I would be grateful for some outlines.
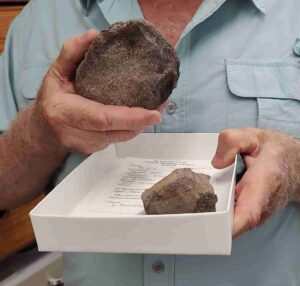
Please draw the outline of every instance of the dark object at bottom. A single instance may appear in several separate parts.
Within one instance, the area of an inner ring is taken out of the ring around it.
[[[157,183],[152,187],[146,190],[142,194],[142,198],[146,214],[171,214],[186,213],[209,212],[215,212],[216,210],[217,197],[214,193],[214,190],[209,181],[210,177],[207,175],[193,172],[191,169],[185,168],[175,170],[169,175]]]

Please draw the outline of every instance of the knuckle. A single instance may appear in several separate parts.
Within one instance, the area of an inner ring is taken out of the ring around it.
[[[284,184],[285,178],[285,177],[287,174],[285,169],[284,166],[280,166],[282,165],[275,162],[273,164],[269,164],[267,165],[268,171],[268,177],[269,175],[268,182],[268,187],[269,191],[274,192],[276,192],[280,190]]]
[[[41,106],[42,106],[41,109],[42,115],[47,124],[53,129],[56,129],[57,126],[59,126],[62,120],[61,120],[59,104],[53,105],[46,102],[48,101],[44,101]]]
[[[100,131],[112,130],[113,129],[113,125],[112,121],[105,111],[104,110],[96,121],[97,127],[98,127]]]
[[[273,180],[278,183],[282,181],[284,172],[285,170],[278,164],[273,164],[270,170],[270,172],[273,176]]]
[[[56,112],[54,108],[48,108],[46,107],[42,109],[43,116],[47,123],[49,123],[51,125],[57,121],[57,116]]]
[[[235,131],[232,129],[228,129],[224,130],[220,133],[219,138],[220,141],[226,143],[231,144],[229,143],[234,143],[235,141],[235,135],[234,137]]]
[[[219,140],[219,146],[223,151],[227,150],[228,154],[233,155],[235,155],[241,152],[250,152],[250,147],[253,149],[257,147],[258,145],[251,142],[249,138],[249,134],[247,134],[245,129],[228,129],[223,131],[220,135]]]
[[[98,130],[103,132],[107,130],[110,130],[110,126],[108,126],[108,124],[106,120],[106,119],[101,118],[97,118],[94,123],[97,129]]]

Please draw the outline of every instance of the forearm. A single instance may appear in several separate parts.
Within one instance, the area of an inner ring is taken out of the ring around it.
[[[0,210],[7,209],[18,206],[33,199],[38,193],[42,192],[50,177],[63,160],[66,154],[64,150],[58,148],[58,145],[49,137],[49,133],[46,126],[34,112],[34,106],[31,105],[21,112],[9,130],[0,136]]]

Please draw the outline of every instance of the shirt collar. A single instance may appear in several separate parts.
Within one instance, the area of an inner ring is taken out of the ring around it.
[[[265,0],[252,0],[253,4],[264,14],[266,14],[267,11],[265,3]],[[82,6],[85,13],[88,14],[89,10],[92,6],[92,4],[97,0],[80,0]],[[108,2],[112,2],[110,1],[105,0],[101,0],[98,2],[103,4],[101,5],[103,5]],[[125,3],[124,0],[123,3]]]
[[[191,20],[185,28],[178,42],[179,43],[181,39],[187,35],[190,31],[200,23],[204,21],[219,9],[227,0],[204,0],[199,8]],[[254,5],[262,14],[266,14],[265,0],[251,0]]]

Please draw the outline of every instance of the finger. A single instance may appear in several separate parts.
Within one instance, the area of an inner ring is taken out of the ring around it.
[[[106,148],[109,144],[114,143],[125,142],[130,140],[137,136],[142,131],[111,131],[105,132],[93,131],[89,131],[78,129],[71,127],[66,127],[61,129],[61,136],[60,141],[61,145],[69,151],[74,151],[79,152],[85,154],[90,154],[103,149]]]
[[[244,232],[253,228],[259,225],[261,217],[263,210],[267,204],[269,199],[269,190],[270,181],[272,178],[264,168],[260,167],[253,167],[249,168],[237,186],[237,191],[239,194],[235,206],[234,214],[233,231],[233,237],[237,237]]]
[[[80,36],[75,36],[68,39],[64,44],[59,56],[53,65],[53,68],[58,71],[59,75],[64,78],[73,79],[77,67],[84,57],[85,53],[89,47],[91,43],[96,37],[98,33],[92,29],[87,31],[87,32]]]
[[[252,128],[247,129],[229,129],[221,132],[219,136],[217,149],[212,162],[213,167],[218,168],[224,168],[230,166],[234,162],[236,154],[242,153],[254,155],[258,153],[260,145],[259,142],[258,129]]]
[[[235,195],[236,201],[238,199],[240,194],[242,190],[242,187],[241,187],[244,183],[245,182],[241,180],[239,183],[237,183],[235,190]]]
[[[75,94],[66,94],[62,99],[60,93],[55,101],[60,103],[59,104],[55,103],[52,108],[47,110],[52,113],[50,117],[55,118],[56,121],[62,122],[66,125],[79,129],[99,131],[122,130],[139,130],[144,129],[154,124],[159,124],[161,116],[157,110],[149,110],[141,108],[131,108],[124,106],[114,106],[106,105],[87,99]]]
[[[159,111],[155,110],[148,110],[143,108],[133,107],[132,108],[124,106],[118,106],[108,105],[103,107],[103,114],[105,117],[108,128],[105,130],[138,130],[147,128],[151,125],[158,124],[161,122],[161,115]]]

